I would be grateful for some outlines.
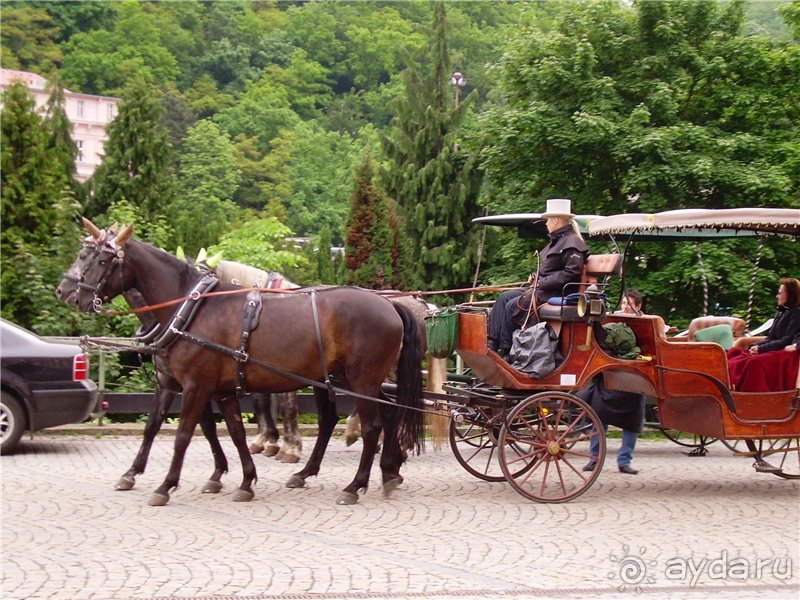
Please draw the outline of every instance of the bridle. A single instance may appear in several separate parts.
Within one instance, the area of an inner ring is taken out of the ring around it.
[[[111,300],[108,296],[102,293],[104,288],[114,269],[118,265],[121,285],[124,280],[124,261],[125,253],[123,249],[115,247],[108,241],[98,243],[86,242],[85,248],[95,248],[91,258],[79,267],[77,278],[79,294],[83,291],[93,293],[92,307],[95,312],[100,312],[102,304]],[[106,265],[98,282],[94,287],[85,281],[86,270],[85,265],[92,265],[97,261],[102,261],[102,256],[106,256]],[[75,277],[68,274],[64,277]]]

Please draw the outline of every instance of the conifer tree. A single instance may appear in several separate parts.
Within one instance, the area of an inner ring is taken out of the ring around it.
[[[363,163],[357,174],[346,232],[345,253],[346,279],[347,283],[371,289],[390,289],[394,281],[392,265],[392,247],[394,239],[389,229],[386,203],[374,183],[374,169],[371,157],[366,155]]]
[[[332,239],[332,235],[329,225],[324,225],[318,236],[315,251],[315,275],[318,283],[327,284],[335,284],[334,267],[331,255]]]
[[[64,91],[58,79],[52,79],[50,83],[48,100],[46,104],[46,113],[48,136],[47,147],[53,159],[57,161],[64,173],[67,182],[74,188],[78,187],[74,180],[76,173],[76,166],[75,162],[78,149],[76,144],[72,137],[72,124],[66,113]]]
[[[90,216],[95,217],[104,214],[115,201],[125,199],[134,205],[143,219],[153,222],[158,216],[168,215],[173,196],[173,183],[170,172],[171,150],[166,129],[162,121],[163,110],[154,88],[137,79],[123,93],[118,115],[108,127],[108,135],[103,162],[93,178],[94,194],[88,206]]]
[[[474,263],[477,238],[470,220],[478,214],[477,201],[480,179],[477,169],[477,155],[457,147],[456,140],[459,125],[476,94],[473,90],[457,107],[451,98],[446,84],[451,74],[447,43],[447,26],[444,2],[436,2],[433,33],[426,51],[432,62],[427,75],[421,67],[411,65],[404,73],[405,93],[397,103],[397,116],[383,142],[391,163],[385,177],[388,192],[398,203],[403,221],[404,243],[402,260],[405,285],[416,288],[446,289],[468,285]]]

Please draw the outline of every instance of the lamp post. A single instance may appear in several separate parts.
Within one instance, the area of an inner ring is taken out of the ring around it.
[[[449,83],[454,87],[455,91],[455,107],[458,108],[460,99],[460,92],[462,88],[466,85],[466,79],[462,73],[458,71],[454,71],[452,75]]]

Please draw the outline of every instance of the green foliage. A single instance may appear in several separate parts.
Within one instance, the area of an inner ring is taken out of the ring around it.
[[[457,141],[458,127],[476,95],[471,94],[458,107],[450,103],[447,85],[451,73],[447,45],[447,28],[444,4],[438,1],[435,6],[434,31],[427,51],[433,60],[430,72],[426,74],[411,66],[405,73],[405,90],[397,105],[398,116],[394,120],[388,136],[384,140],[390,166],[384,177],[389,194],[396,200],[400,208],[405,234],[403,265],[405,284],[413,288],[443,290],[468,286],[475,261],[474,250],[477,246],[477,233],[469,221],[478,214],[477,200],[480,178],[476,163],[476,155],[461,148]]]
[[[199,249],[217,243],[223,234],[229,231],[230,223],[237,221],[241,210],[233,201],[241,176],[237,163],[234,145],[228,136],[213,122],[205,120],[198,122],[189,130],[180,159],[180,170],[178,174],[178,191],[175,203],[177,236],[180,244],[193,256]]]
[[[147,221],[155,221],[158,216],[170,216],[173,196],[173,180],[170,173],[171,150],[162,120],[163,108],[153,88],[140,81],[135,81],[126,90],[117,116],[109,126],[104,161],[93,177],[94,193],[87,208],[90,218],[103,214],[115,201],[126,200],[136,207],[140,217]]]
[[[512,41],[500,67],[504,99],[482,117],[487,142],[483,155],[495,189],[492,213],[542,209],[547,197],[571,197],[577,213],[647,212],[686,207],[796,206],[800,185],[797,168],[799,74],[796,48],[773,38],[742,37],[743,9],[741,2],[636,2],[632,7],[601,2],[562,4],[547,34],[535,27],[521,30]],[[686,244],[678,249],[653,249],[641,266],[628,268],[628,283],[648,292],[663,313],[680,320],[702,312],[702,285],[693,248]],[[721,244],[710,247],[705,269],[712,271],[709,284],[713,304],[738,307],[747,294],[739,248]],[[531,269],[529,260],[517,260],[515,273],[519,279]],[[777,271],[790,272],[795,267],[787,262]],[[680,299],[672,294],[680,288]]]
[[[222,251],[224,259],[239,262],[265,270],[280,272],[293,280],[301,270],[307,269],[307,259],[299,252],[289,246],[286,238],[291,234],[290,230],[273,218],[260,218],[243,223],[229,233],[224,235],[218,244],[208,248],[208,253],[212,254]]]
[[[33,71],[43,75],[54,74],[62,61],[62,53],[57,43],[59,32],[50,15],[42,8],[35,8],[10,2],[5,4],[2,13],[2,38],[0,45],[3,61],[3,68]]]

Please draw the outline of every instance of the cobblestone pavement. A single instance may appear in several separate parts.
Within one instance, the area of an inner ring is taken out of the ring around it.
[[[548,505],[529,502],[504,483],[486,483],[474,478],[460,467],[448,449],[411,458],[403,471],[406,481],[389,499],[381,495],[377,465],[373,471],[372,488],[355,506],[337,506],[334,499],[355,473],[361,445],[347,449],[339,439],[332,442],[319,477],[310,479],[307,489],[287,489],[282,485],[298,467],[257,455],[256,498],[248,504],[230,501],[242,472],[229,438],[222,441],[232,465],[220,495],[202,495],[199,490],[212,470],[209,451],[200,438],[190,445],[180,487],[165,508],[147,507],[147,499],[167,472],[173,439],[164,435],[155,444],[148,469],[130,492],[116,492],[112,486],[131,463],[139,444],[138,436],[100,437],[60,435],[25,441],[17,455],[2,457],[2,599],[76,600],[186,598],[406,599],[565,598],[800,598],[800,483],[753,472],[748,458],[736,457],[716,443],[705,458],[689,458],[669,441],[640,440],[634,460],[639,476],[622,475],[613,466],[619,440],[610,439],[610,458],[595,487],[571,503]],[[314,440],[306,438],[306,457]]]

